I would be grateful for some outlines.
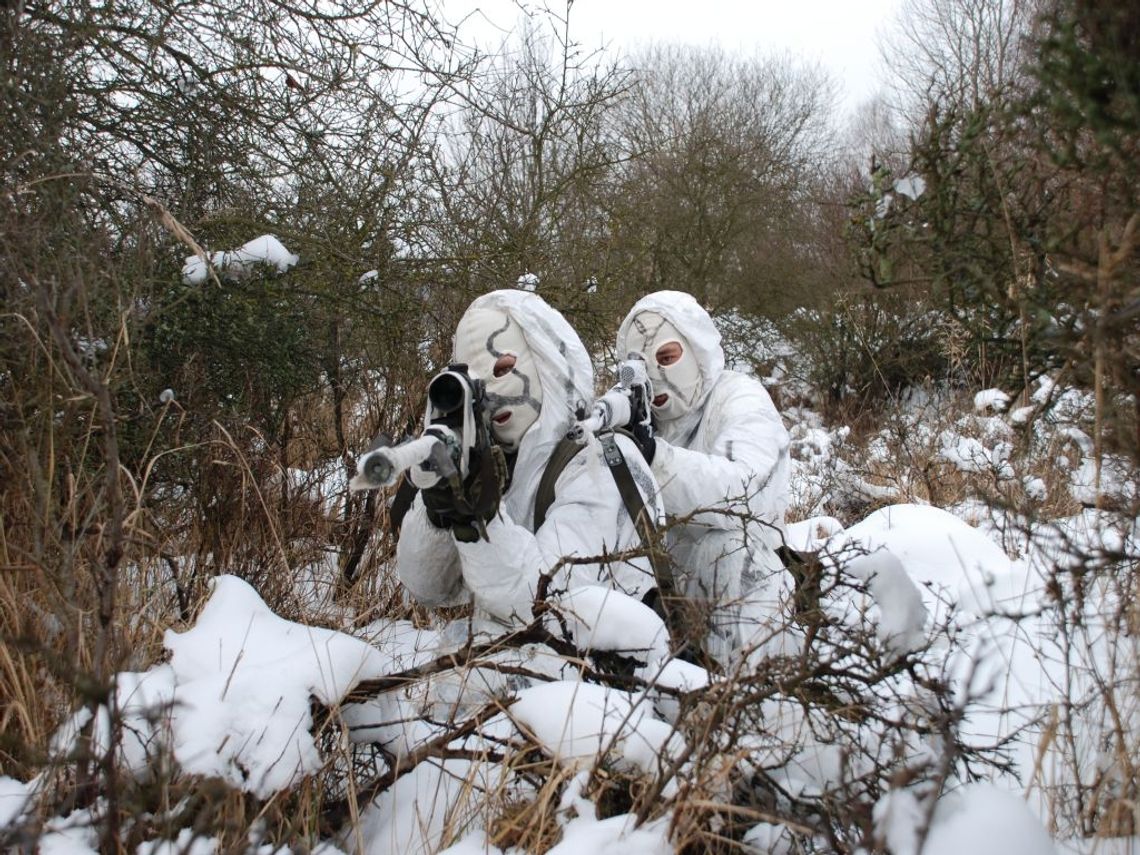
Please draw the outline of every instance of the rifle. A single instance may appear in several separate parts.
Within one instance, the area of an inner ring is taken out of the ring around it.
[[[357,463],[357,474],[350,480],[349,489],[356,491],[393,486],[406,471],[410,481],[419,489],[428,489],[443,480],[459,491],[469,472],[473,449],[489,448],[489,430],[484,406],[485,390],[483,381],[469,376],[466,364],[456,363],[436,375],[429,383],[423,433],[418,437],[398,444],[382,433]]]
[[[631,353],[619,364],[617,373],[618,383],[594,403],[588,415],[584,410],[580,410],[578,422],[571,430],[572,437],[582,442],[587,433],[597,434],[625,426],[641,425],[651,432],[652,426],[649,405],[653,397],[651,381],[648,376],[645,360],[638,354]]]

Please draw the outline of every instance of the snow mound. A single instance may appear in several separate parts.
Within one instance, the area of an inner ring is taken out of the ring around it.
[[[707,687],[711,681],[711,676],[705,668],[679,659],[670,659],[659,665],[652,665],[636,669],[635,676],[655,686],[686,692],[693,691]]]
[[[787,545],[793,549],[805,551],[816,551],[830,537],[842,531],[844,527],[839,520],[831,516],[816,516],[805,520],[787,525],[786,534]]]
[[[668,757],[679,749],[680,739],[669,724],[653,717],[646,705],[636,703],[632,694],[602,686],[571,681],[558,681],[522,690],[510,710],[510,716],[523,731],[532,736],[549,755],[563,762],[591,762],[612,751],[622,767],[656,772],[660,762],[668,762]]]
[[[652,609],[641,602],[620,592],[599,586],[582,586],[558,597],[552,603],[569,631],[575,646],[583,650],[599,650],[629,653],[643,661],[660,661],[668,655],[668,632],[662,620]],[[558,632],[557,621],[551,620],[550,630]]]
[[[23,811],[34,789],[31,784],[26,784],[7,776],[0,776],[0,830],[17,820]]]
[[[141,843],[135,850],[135,855],[214,855],[218,850],[218,843],[216,839],[204,837],[189,828],[185,828],[180,831],[176,840],[160,840]]]
[[[564,828],[562,841],[548,851],[548,855],[580,855],[584,853],[595,853],[599,855],[671,855],[676,851],[667,838],[669,816],[637,827],[635,815],[624,814],[597,821],[592,816],[580,817],[569,821]]]
[[[928,614],[919,592],[896,556],[886,550],[880,550],[860,556],[844,565],[845,571],[865,583],[878,609],[878,618],[875,622],[876,634],[890,653],[900,656],[920,648],[925,640],[924,629]]]
[[[900,561],[908,576],[922,587],[925,607],[932,611],[943,598],[977,614],[985,613],[1004,599],[1004,583],[1012,579],[1023,579],[1003,550],[983,533],[946,511],[933,507],[910,504],[901,504],[878,509],[860,522],[828,539],[822,549],[827,560],[842,563],[852,560],[852,556],[886,550]]]
[[[235,786],[265,798],[319,769],[323,763],[311,734],[310,696],[328,704],[337,702],[361,679],[381,676],[385,659],[367,643],[334,631],[292,623],[274,615],[249,584],[233,576],[221,576],[211,582],[212,592],[194,627],[182,633],[167,630],[163,642],[171,654],[170,666],[175,676],[173,732],[175,755],[186,772],[220,777]]]
[[[1056,851],[1052,841],[1039,820],[1020,797],[989,784],[976,783],[968,785],[941,798],[935,809],[922,855],[959,855],[966,852],[972,855],[1050,855]]]
[[[1012,443],[999,442],[989,449],[977,439],[963,436],[952,431],[944,431],[940,437],[941,445],[939,456],[956,467],[960,471],[968,473],[980,473],[991,472],[1004,481],[1011,479],[1015,476],[1010,460],[1013,449]]]
[[[874,807],[876,834],[891,855],[1054,855],[1056,851],[1053,842],[1039,820],[1022,799],[1012,793],[986,783],[972,783],[942,796],[934,808],[925,840],[919,848],[920,833],[926,821],[926,808],[910,790],[895,790],[885,795]]]
[[[993,412],[1003,412],[1011,401],[1010,396],[1000,389],[992,388],[976,393],[973,400],[974,411],[978,413]]]
[[[361,814],[359,826],[360,839],[365,841],[365,855],[429,855],[440,850],[440,844],[450,829],[461,828],[470,821],[475,812],[474,795],[483,789],[494,790],[495,781],[480,776],[480,764],[473,764],[466,760],[449,759],[421,763],[408,773],[397,779],[393,786],[376,797]],[[355,832],[348,839],[355,839]]]

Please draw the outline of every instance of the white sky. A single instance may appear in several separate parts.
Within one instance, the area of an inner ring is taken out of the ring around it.
[[[681,43],[703,46],[716,43],[724,49],[752,53],[784,53],[809,62],[818,62],[838,83],[842,109],[848,112],[882,88],[876,36],[892,24],[903,0],[683,0],[574,0],[571,16],[571,36],[588,48],[608,44],[619,49],[630,49],[649,41]],[[481,33],[475,38],[498,42],[517,24],[522,14],[514,0],[441,0],[448,18],[455,22],[467,11],[478,9],[462,29]],[[526,9],[542,9],[542,2],[519,0]],[[565,8],[561,0],[549,0],[550,7],[560,12]],[[481,18],[494,22],[502,31],[498,32]]]

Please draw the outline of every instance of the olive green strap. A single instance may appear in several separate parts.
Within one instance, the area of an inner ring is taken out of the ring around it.
[[[571,460],[585,447],[577,441],[564,437],[556,446],[544,471],[536,492],[533,519],[533,531],[537,532],[545,520],[546,515],[555,498],[555,483],[562,472]]]
[[[616,442],[614,434],[599,435],[605,460],[618,488],[619,493],[646,550],[654,575],[656,584],[664,599],[672,598],[675,594],[672,574],[668,556],[660,551],[656,530],[656,523],[635,483],[627,462]]]
[[[406,476],[402,476],[389,509],[389,515],[390,529],[394,535],[398,536],[404,518],[412,505],[418,489]]]

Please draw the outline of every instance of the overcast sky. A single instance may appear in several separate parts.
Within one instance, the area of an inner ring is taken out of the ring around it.
[[[707,45],[715,43],[727,50],[739,50],[748,54],[782,52],[822,65],[837,81],[844,111],[849,112],[881,87],[876,35],[893,22],[903,0],[575,0],[571,15],[572,36],[588,48],[605,44],[627,50],[651,41]],[[522,14],[513,0],[443,0],[448,16],[454,23],[464,12],[478,8],[463,29],[479,33],[476,38],[501,40],[506,31],[516,26]],[[565,3],[551,0],[550,7],[562,12]],[[525,7],[541,9],[543,4],[522,0]],[[503,31],[497,31],[480,19],[489,19]]]

